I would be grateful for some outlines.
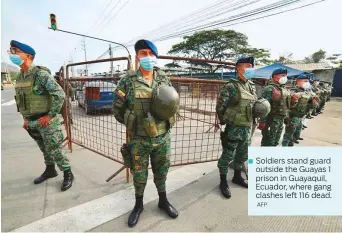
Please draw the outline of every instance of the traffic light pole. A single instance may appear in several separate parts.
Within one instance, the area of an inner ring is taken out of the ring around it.
[[[50,27],[48,28],[55,31],[58,31],[71,34],[85,37],[93,39],[102,41],[111,43],[119,45],[125,48],[128,53],[130,62],[131,62],[131,55],[129,51],[125,45],[115,42],[99,38],[94,37],[81,34],[67,31],[58,29],[54,29]]]

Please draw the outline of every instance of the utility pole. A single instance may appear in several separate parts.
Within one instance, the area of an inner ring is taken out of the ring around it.
[[[87,61],[86,50],[86,48],[85,37],[83,37],[82,49],[84,50],[85,54],[85,61]],[[88,76],[88,66],[86,63],[86,66],[85,75]]]
[[[113,53],[112,48],[110,43],[109,46],[109,52],[110,58],[113,58]],[[110,67],[111,73],[110,71],[112,77],[114,74],[114,70],[113,61],[111,61],[111,69]]]

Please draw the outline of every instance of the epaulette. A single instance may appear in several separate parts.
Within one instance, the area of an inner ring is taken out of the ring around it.
[[[51,72],[47,67],[43,66],[36,66],[38,69],[47,71],[51,76]]]

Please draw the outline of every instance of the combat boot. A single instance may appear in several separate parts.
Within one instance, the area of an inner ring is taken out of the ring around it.
[[[134,207],[132,211],[129,216],[128,222],[128,226],[131,227],[133,227],[138,223],[141,212],[142,213],[144,209],[143,204],[143,196],[136,195],[136,202]]]
[[[220,184],[219,186],[222,194],[225,198],[229,199],[231,197],[231,193],[227,182],[227,176],[225,175],[220,175]]]
[[[42,175],[34,180],[34,184],[37,184],[41,183],[46,180],[50,178],[56,177],[58,174],[55,168],[55,165],[46,165],[46,168]]]
[[[303,128],[307,128],[307,126],[303,125]]]
[[[61,187],[61,191],[65,191],[69,189],[71,187],[74,180],[74,176],[72,172],[71,173],[71,169],[64,171],[64,179]]]
[[[304,139],[300,137],[296,140],[302,140]]]
[[[293,142],[297,144],[299,144],[299,142],[296,138]]]
[[[158,192],[159,198],[158,208],[162,209],[163,210],[172,218],[177,218],[178,216],[178,212],[168,201],[166,196],[166,192]]]
[[[232,182],[243,187],[248,188],[248,184],[245,179],[241,176],[241,170],[234,170],[234,176]]]

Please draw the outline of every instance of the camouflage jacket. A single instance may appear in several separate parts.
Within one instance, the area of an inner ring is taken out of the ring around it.
[[[55,80],[53,76],[43,69],[39,69],[39,70],[36,74],[35,79],[33,85],[33,90],[34,94],[38,95],[42,95],[46,94],[52,96],[52,104],[51,109],[48,113],[48,114],[51,118],[55,116],[59,113],[64,102],[65,96],[65,94],[63,90],[60,86]],[[31,74],[35,66],[33,63],[29,68],[27,72],[24,72],[22,69],[19,73],[17,79],[24,79]]]
[[[216,107],[216,113],[218,114],[218,118],[221,120],[225,112],[228,107],[237,104],[237,103],[239,99],[239,91],[233,83],[228,81],[222,88],[220,91],[219,99],[218,99]],[[250,87],[254,89],[255,92],[254,82],[250,81],[249,80],[245,83],[239,79],[237,79],[242,85]]]
[[[133,102],[134,100],[134,96],[135,96],[132,82],[128,74],[129,70],[125,77],[124,77],[119,81],[117,86],[114,92],[113,105],[113,112],[115,117],[117,121],[123,124],[124,124],[124,115],[127,109],[132,109]],[[166,83],[167,81],[171,87],[172,85],[170,79],[164,75],[160,75],[160,71],[156,70],[154,70],[154,78],[152,84],[152,88],[156,87],[158,83],[161,79],[166,77]],[[148,86],[148,83],[144,80],[140,70],[136,71],[138,81]]]

